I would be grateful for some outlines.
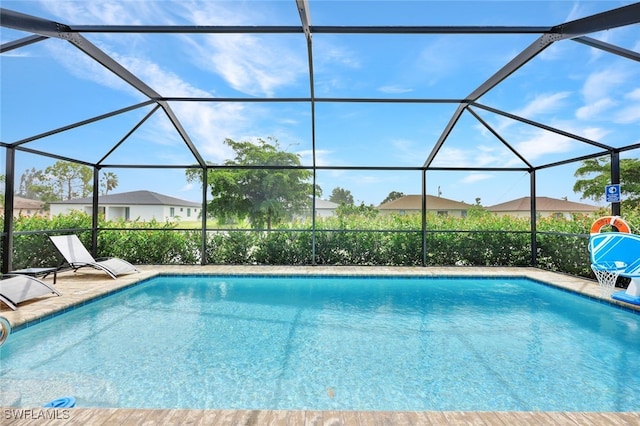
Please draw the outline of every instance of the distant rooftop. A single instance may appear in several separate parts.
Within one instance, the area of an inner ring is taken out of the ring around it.
[[[421,195],[405,195],[405,196],[378,206],[378,210],[421,210]],[[472,205],[457,201],[431,195],[427,195],[426,198],[427,210],[466,210],[472,207]]]
[[[316,197],[315,204],[316,209],[334,209],[340,206],[338,205],[340,204],[325,200],[321,199]]]
[[[145,190],[139,190],[137,191],[125,192],[121,193],[102,195],[98,197],[98,204],[103,205],[166,205],[192,207],[201,207],[200,203],[185,200]],[[92,197],[85,197],[76,199],[52,202],[49,204],[88,204],[92,203]]]
[[[27,209],[38,210],[43,208],[44,202],[39,200],[29,199],[21,197],[15,196],[14,199],[14,209]]]
[[[588,204],[575,202],[547,197],[536,197],[536,210],[540,212],[579,212],[590,213],[598,210],[599,207]],[[528,212],[531,210],[531,197],[524,197],[487,207],[488,210],[494,212],[513,212],[517,211]]]

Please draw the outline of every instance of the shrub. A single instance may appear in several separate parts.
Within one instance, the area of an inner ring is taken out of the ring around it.
[[[307,265],[312,263],[312,236],[311,232],[284,230],[274,230],[269,232],[262,234],[256,245],[253,256],[255,263],[267,265]]]
[[[381,265],[422,266],[422,214],[379,215],[355,209],[341,216],[317,219],[314,234],[309,223],[295,223],[295,230],[281,226],[270,231],[239,229],[221,231],[207,230],[205,254],[209,264],[312,265],[313,243],[315,239],[315,263],[323,265]],[[531,232],[529,219],[499,216],[477,209],[464,218],[426,214],[426,265],[526,266],[531,264]],[[201,230],[177,230],[175,222],[99,221],[98,256],[124,258],[138,264],[194,264],[200,262],[202,238]],[[536,223],[537,232],[536,239],[538,267],[592,278],[587,247],[589,230],[595,216],[577,215],[570,220],[562,218],[540,218]],[[13,268],[59,265],[61,260],[47,235],[75,232],[88,248],[91,242],[91,218],[86,214],[72,213],[51,218],[21,217],[15,220]],[[640,209],[625,211],[625,218],[637,233],[640,222]]]
[[[255,262],[253,255],[254,248],[258,240],[257,233],[245,230],[237,230],[239,231],[209,232],[208,234],[206,248],[207,259],[209,263],[216,264],[254,264]]]
[[[106,230],[98,232],[98,252],[101,257],[119,257],[128,260],[133,263],[164,264],[190,264],[200,262],[200,233],[196,231],[174,231],[175,224],[170,222],[160,223],[156,221],[126,223],[121,221],[109,224],[115,228],[126,228],[128,229]]]

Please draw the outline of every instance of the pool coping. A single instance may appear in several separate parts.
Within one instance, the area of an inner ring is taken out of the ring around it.
[[[356,426],[383,425],[488,425],[559,425],[572,426],[595,425],[631,425],[640,423],[640,413],[636,412],[518,412],[412,411],[327,411],[305,410],[211,410],[86,408],[54,409],[32,408],[19,411],[11,409],[3,410],[6,425],[21,425],[26,424],[49,425],[71,424],[80,425],[152,425],[167,424],[220,426],[233,425],[351,425]]]
[[[15,312],[0,303],[0,316],[5,317],[10,323],[13,331],[18,331],[90,303],[94,302],[141,284],[155,277],[180,275],[187,276],[284,276],[291,277],[295,276],[394,277],[426,278],[430,277],[463,278],[475,277],[488,278],[525,278],[628,311],[640,314],[640,306],[630,304],[610,298],[603,297],[602,290],[596,281],[561,273],[530,267],[388,267],[366,266],[288,266],[226,265],[138,265],[140,272],[121,276],[114,280],[100,271],[88,269],[75,272],[71,271],[59,273],[55,287],[61,291],[62,296],[50,295],[22,303]]]

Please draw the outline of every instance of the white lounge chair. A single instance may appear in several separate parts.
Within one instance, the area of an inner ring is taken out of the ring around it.
[[[4,302],[11,310],[16,310],[19,303],[53,293],[60,297],[61,293],[48,284],[36,278],[25,275],[5,275],[0,282],[0,301]]]
[[[76,235],[70,235],[50,236],[50,239],[64,258],[68,265],[75,270],[84,267],[91,267],[103,271],[115,279],[118,275],[136,272],[140,271],[125,260],[117,258],[104,258],[94,259]]]

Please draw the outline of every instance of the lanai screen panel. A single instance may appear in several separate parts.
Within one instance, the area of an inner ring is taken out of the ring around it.
[[[318,164],[325,166],[421,167],[424,161],[456,106],[455,104],[401,103],[369,102],[365,103],[353,102],[317,102],[316,107],[316,152]]]
[[[518,162],[538,167],[575,156],[593,155],[608,145],[620,147],[638,143],[634,126],[637,116],[637,60],[570,40],[558,41],[482,95],[470,108],[498,133],[492,136],[486,126],[464,112],[460,121],[466,130],[441,133],[455,113],[456,105],[552,26],[596,14],[630,2],[466,2],[362,1],[328,2],[311,0],[307,2],[257,2],[3,2],[3,7],[78,27],[83,37],[139,78],[150,90],[131,87],[62,39],[49,39],[3,55],[3,111],[2,142],[8,143],[93,118],[110,111],[135,105],[151,94],[153,103],[171,108],[167,126],[160,109],[106,158],[81,150],[78,159],[122,166],[128,164],[195,164],[199,158],[217,163],[233,156],[223,145],[224,138],[249,139],[273,137],[302,156],[304,166],[409,168],[422,165],[436,143],[444,142],[431,165],[450,163],[452,149],[470,148],[480,153],[467,157],[481,159],[485,135],[503,139],[522,155]],[[598,40],[638,52],[638,25],[588,35]],[[77,139],[93,139],[91,132],[108,133],[101,139],[117,144],[123,137],[124,118],[115,126],[98,125],[75,131]],[[43,149],[55,144],[54,155],[72,156],[72,135],[68,139],[53,135],[29,143]],[[547,135],[536,138],[538,123],[580,136],[559,142]],[[135,30],[137,25],[186,26],[184,31],[142,33]],[[297,8],[302,4],[310,20],[310,53]],[[23,70],[10,61],[43,57],[47,62]],[[487,30],[481,34],[449,34],[453,24]],[[442,26],[428,34],[399,34],[411,26]],[[128,31],[103,32],[89,25],[133,25]],[[207,25],[226,27],[228,32],[197,33],[197,29]],[[360,121],[344,119],[367,109],[377,110]],[[22,35],[2,27],[2,43]],[[535,122],[529,124],[505,118],[500,111]],[[25,99],[37,99],[26,115],[13,114],[29,105]],[[402,147],[415,154],[415,160],[399,157]],[[154,124],[158,120],[158,134],[151,135],[146,125]],[[5,114],[5,99],[19,107]],[[336,29],[342,25],[359,26],[348,31]],[[384,162],[373,153],[385,151]],[[377,98],[390,102],[360,102]],[[361,134],[346,135],[352,127]],[[43,80],[34,76],[41,67]],[[489,184],[484,193],[496,192]],[[17,87],[13,94],[4,87]],[[544,151],[553,144],[555,152]]]
[[[2,54],[1,59],[2,81],[0,125],[2,129],[2,140],[11,143],[81,121],[136,104],[144,100],[141,95],[64,40],[50,39]]]
[[[640,112],[640,99],[636,82],[640,80],[640,68],[636,61],[570,40],[565,40],[552,45],[479,100],[481,104],[594,141],[619,148],[634,141]],[[627,42],[631,39],[640,40],[640,30],[636,24],[633,36],[631,29],[614,29],[607,33],[605,39],[608,43]],[[512,120],[496,115],[490,117],[482,110],[481,115],[499,131]],[[577,157],[594,151],[587,144],[578,143],[570,152]],[[512,140],[517,147],[518,141],[514,140],[513,133],[505,132],[505,138]],[[545,153],[542,145],[539,153]],[[522,96],[513,96],[520,92]]]
[[[328,34],[321,33],[313,35],[314,73],[316,97],[407,99],[463,99],[486,80],[516,53],[520,51],[535,40],[538,35],[526,34],[505,35],[487,34],[340,34]]]
[[[393,192],[409,195],[421,194],[422,171],[370,170],[344,170],[340,169],[330,170],[323,169],[317,172],[317,181],[322,191],[322,198],[328,200],[336,188],[346,190],[351,195],[355,206],[378,206]]]
[[[229,161],[235,161],[236,154],[225,141],[229,139],[238,142],[263,140],[288,152],[299,154],[301,165],[308,167],[313,165],[311,129],[311,108],[308,101],[279,102],[251,102],[239,100],[231,102],[199,102],[171,101],[170,103],[186,130],[191,136],[194,144],[205,160],[210,163],[219,165]]]

